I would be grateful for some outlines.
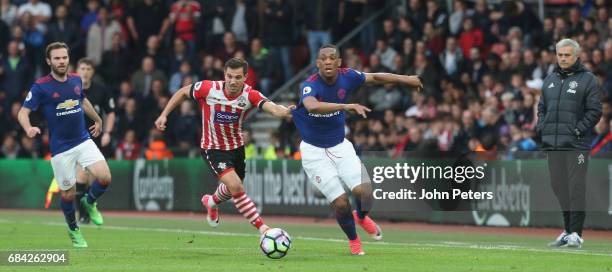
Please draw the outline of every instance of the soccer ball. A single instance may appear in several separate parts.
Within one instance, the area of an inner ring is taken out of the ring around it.
[[[291,244],[291,238],[287,232],[279,228],[272,228],[267,231],[261,236],[260,243],[260,247],[263,253],[268,257],[274,259],[279,259],[285,256],[288,252],[290,248]]]

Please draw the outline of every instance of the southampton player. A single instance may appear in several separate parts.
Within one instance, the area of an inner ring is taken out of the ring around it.
[[[51,163],[54,175],[61,190],[61,200],[60,205],[69,228],[68,233],[74,247],[87,247],[87,243],[79,230],[75,216],[75,207],[74,202],[77,165],[83,167],[96,179],[87,195],[81,199],[81,203],[85,205],[92,219],[102,220],[97,209],[96,201],[107,189],[111,182],[111,174],[104,157],[91,139],[85,124],[84,113],[96,122],[89,129],[93,137],[99,136],[102,124],[102,119],[95,111],[92,105],[84,96],[82,89],[82,81],[78,75],[68,73],[69,58],[68,47],[65,43],[53,42],[46,47],[46,62],[51,68],[51,74],[37,80],[32,86],[18,114],[18,119],[28,137],[32,138],[41,133],[40,129],[31,125],[29,115],[31,111],[41,108],[49,127],[50,148],[52,156]]]
[[[97,114],[104,118],[104,127],[102,130],[101,137],[97,137],[93,139],[97,146],[104,155],[109,156],[112,152],[110,144],[111,138],[110,134],[113,130],[115,121],[115,105],[113,96],[105,86],[101,84],[93,82],[93,77],[95,73],[95,67],[94,63],[91,59],[83,58],[77,62],[77,72],[82,81],[83,87],[83,92],[92,105]],[[83,224],[89,223],[90,218],[85,205],[80,204],[79,200],[91,189],[91,185],[95,182],[95,178],[81,167],[78,167],[77,173],[76,198],[79,214],[79,222]],[[99,225],[103,223],[101,218],[97,217],[92,219],[95,224]],[[86,120],[86,126],[91,126],[94,124],[93,120]]]
[[[362,164],[356,153],[352,144],[344,138],[345,116],[344,111],[359,114],[365,118],[370,109],[358,104],[345,104],[346,100],[350,93],[356,90],[364,83],[382,84],[393,83],[399,83],[418,88],[422,86],[418,76],[409,76],[386,73],[363,73],[347,68],[340,68],[341,62],[338,50],[334,45],[326,45],[319,50],[316,64],[319,71],[308,78],[301,87],[301,99],[297,109],[293,111],[293,119],[302,138],[300,148],[302,159],[302,165],[310,180],[326,197],[334,209],[338,223],[349,239],[350,254],[363,255],[360,239],[356,233],[355,220],[375,240],[383,239],[380,228],[372,219],[367,216],[367,208],[363,206],[371,200],[371,187],[368,182],[362,180]],[[344,185],[350,190],[356,199],[356,211],[352,212],[347,193],[345,192]]]
[[[200,145],[202,149],[202,156],[205,162],[220,182],[215,193],[211,195],[205,195],[202,199],[203,204],[207,209],[207,219],[211,226],[215,226],[219,223],[217,204],[232,198],[237,209],[248,221],[262,233],[269,228],[263,221],[258,213],[255,205],[245,193],[242,183],[246,171],[244,141],[241,134],[244,118],[250,110],[256,107],[277,117],[284,118],[291,116],[291,109],[271,102],[259,92],[244,83],[247,75],[248,65],[246,61],[236,58],[232,58],[225,63],[224,72],[225,81],[214,81],[204,80],[181,88],[174,94],[163,111],[155,122],[156,127],[161,130],[165,130],[168,116],[173,109],[189,98],[198,101],[202,112],[202,137]]]

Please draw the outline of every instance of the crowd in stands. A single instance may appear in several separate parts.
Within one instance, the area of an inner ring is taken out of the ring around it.
[[[223,62],[232,57],[246,58],[250,65],[247,83],[268,94],[293,77],[296,72],[314,61],[317,49],[324,44],[337,41],[369,17],[390,3],[394,6],[362,30],[360,34],[342,47],[343,66],[367,72],[387,72],[421,75],[425,89],[421,92],[400,85],[365,86],[350,97],[351,101],[369,106],[374,110],[366,120],[351,115],[346,127],[347,135],[359,152],[375,151],[392,156],[416,150],[461,151],[487,150],[512,151],[537,149],[537,136],[534,131],[537,104],[543,79],[555,69],[555,42],[563,38],[573,38],[582,45],[580,61],[598,77],[602,92],[604,114],[596,129],[599,135],[593,144],[593,155],[612,149],[610,98],[612,94],[612,4],[604,0],[581,0],[576,4],[560,6],[546,5],[545,19],[541,20],[536,14],[536,7],[517,1],[506,1],[492,6],[484,0],[469,1],[453,0],[450,14],[445,1],[423,0],[385,1],[329,0],[131,0],[48,0],[0,0],[0,158],[48,158],[48,132],[35,139],[27,138],[15,118],[32,81],[50,72],[45,62],[44,49],[49,42],[64,41],[71,47],[71,64],[86,56],[96,64],[95,81],[114,97],[116,117],[108,158],[123,159],[147,158],[151,159],[196,155],[201,134],[198,105],[186,101],[170,118],[168,131],[163,134],[153,128],[153,122],[174,92],[184,85],[203,79],[223,80]],[[251,141],[247,146],[248,158],[285,159],[299,159],[299,136],[290,120],[285,120],[272,136],[271,146],[259,147]],[[34,123],[44,127],[41,117],[33,116]]]

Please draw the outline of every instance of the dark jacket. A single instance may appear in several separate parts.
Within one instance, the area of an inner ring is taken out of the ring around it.
[[[597,78],[590,72],[585,69],[579,59],[574,65],[567,70],[563,70],[557,65],[554,72],[545,78],[542,87],[542,93],[538,106],[538,122],[536,128],[542,139],[541,148],[545,150],[590,150],[590,145],[594,136],[594,127],[602,115],[601,92],[597,82]]]

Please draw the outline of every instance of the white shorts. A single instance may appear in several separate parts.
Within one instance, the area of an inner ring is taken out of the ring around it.
[[[317,147],[302,141],[300,145],[300,149],[302,160],[302,166],[310,180],[327,199],[330,203],[346,192],[344,186],[351,190],[362,183],[362,163],[356,154],[352,143],[345,139],[341,144],[328,148],[323,148]]]
[[[84,142],[72,148],[54,156],[51,159],[51,163],[54,175],[60,189],[64,191],[68,190],[74,186],[76,182],[76,177],[77,165],[80,165],[84,169],[93,164],[99,161],[104,161],[105,159],[103,155],[92,140],[89,139]]]

